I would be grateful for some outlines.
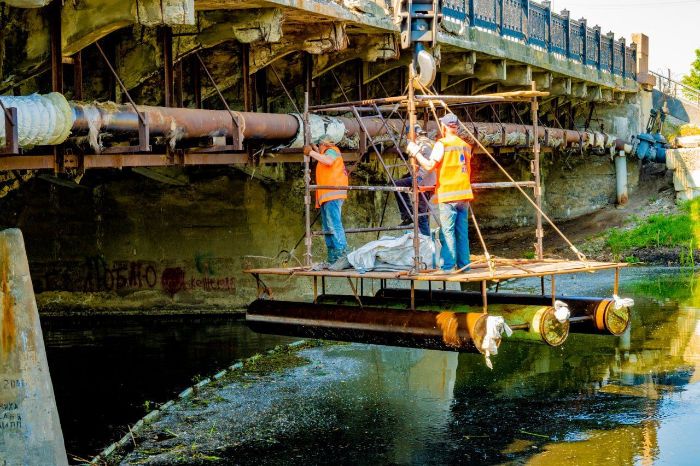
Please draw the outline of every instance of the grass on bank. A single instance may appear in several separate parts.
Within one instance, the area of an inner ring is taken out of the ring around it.
[[[621,257],[632,250],[642,248],[658,248],[662,247],[679,248],[692,254],[693,250],[697,249],[700,244],[700,198],[682,204],[679,213],[670,215],[666,214],[655,214],[643,219],[635,228],[628,230],[621,230],[615,229],[609,232],[606,241],[613,254]]]

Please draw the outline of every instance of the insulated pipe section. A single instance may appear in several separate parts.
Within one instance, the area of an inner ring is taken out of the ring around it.
[[[456,316],[446,315],[451,313],[419,311],[393,310],[340,305],[326,305],[279,301],[257,300],[249,305],[246,315],[246,323],[255,332],[269,334],[415,348],[474,353],[479,353],[486,333],[486,324],[487,316],[482,313]]]
[[[510,338],[516,340],[525,340],[539,343],[543,342],[554,347],[562,345],[567,339],[569,334],[569,321],[559,322],[556,317],[554,308],[549,306],[550,302],[525,304],[515,303],[502,303],[489,305],[488,315],[503,317],[507,325],[516,331]],[[417,312],[439,312],[443,314],[450,313],[456,315],[464,315],[468,313],[483,314],[480,293],[478,299],[468,303],[458,302],[428,302],[424,300],[417,301]],[[363,304],[381,308],[389,312],[394,308],[402,308],[408,306],[410,302],[404,294],[396,299],[390,299],[379,297],[361,297]],[[339,295],[323,295],[318,297],[317,302],[336,305],[354,305],[356,301],[353,296]]]
[[[18,8],[40,8],[48,5],[53,0],[3,0],[4,3],[10,6]]]
[[[571,333],[622,335],[630,325],[631,319],[631,311],[629,307],[623,307],[616,309],[614,300],[609,298],[601,298],[558,296],[556,299],[566,303],[570,310]],[[455,304],[478,305],[483,301],[480,293],[454,291],[438,291],[416,290],[416,298],[420,303]],[[546,296],[500,293],[487,293],[487,303],[493,304],[546,305],[552,303],[552,296]],[[378,291],[375,297],[392,302],[398,300],[407,301],[410,297],[410,290],[385,288]]]
[[[29,148],[40,145],[56,145],[65,141],[70,134],[74,120],[70,105],[63,95],[59,93],[52,93],[45,95],[34,94],[27,96],[0,96],[4,106],[8,109],[13,107],[17,109],[17,130],[19,146],[23,148]],[[5,144],[5,116],[0,113],[0,143]]]

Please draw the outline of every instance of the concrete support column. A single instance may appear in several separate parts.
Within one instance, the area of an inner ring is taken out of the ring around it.
[[[68,465],[66,452],[51,382],[40,323],[22,234],[17,228],[0,232],[0,336],[0,402],[2,406],[2,417],[0,423],[0,463],[4,465]]]

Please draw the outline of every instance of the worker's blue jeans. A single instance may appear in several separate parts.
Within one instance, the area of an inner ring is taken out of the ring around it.
[[[326,244],[328,253],[328,262],[332,264],[336,262],[346,251],[347,243],[342,220],[342,210],[343,200],[339,199],[325,202],[321,206],[321,215],[322,227],[324,232],[330,232],[330,234],[324,234]]]
[[[440,234],[441,244],[441,256],[443,259],[442,269],[446,271],[452,270],[456,265],[458,269],[466,268],[470,263],[470,255],[468,231],[469,202],[465,201],[453,202],[439,203],[439,210],[441,226]]]

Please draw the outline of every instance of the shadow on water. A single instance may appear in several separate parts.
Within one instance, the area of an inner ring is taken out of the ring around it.
[[[634,322],[628,332],[620,338],[574,334],[562,348],[552,348],[542,345],[504,342],[492,372],[484,366],[482,356],[362,345],[347,345],[306,351],[312,365],[296,370],[292,377],[307,380],[305,388],[296,387],[293,394],[279,392],[272,402],[277,419],[295,419],[296,425],[267,427],[262,419],[258,424],[269,433],[269,439],[242,443],[227,449],[224,457],[246,464],[274,464],[300,460],[311,464],[328,462],[330,452],[337,464],[496,464],[507,463],[558,464],[697,464],[700,452],[700,288],[693,276],[673,274],[648,277],[625,285],[625,292],[636,299]],[[329,373],[337,374],[314,389],[309,381],[322,378]]]
[[[133,423],[159,404],[173,398],[183,389],[193,384],[197,377],[206,377],[235,361],[288,342],[293,339],[251,333],[240,319],[223,317],[179,318],[145,316],[141,317],[83,318],[57,318],[41,319],[49,364],[61,422],[68,452],[81,457],[91,457],[108,444],[122,436]]]

